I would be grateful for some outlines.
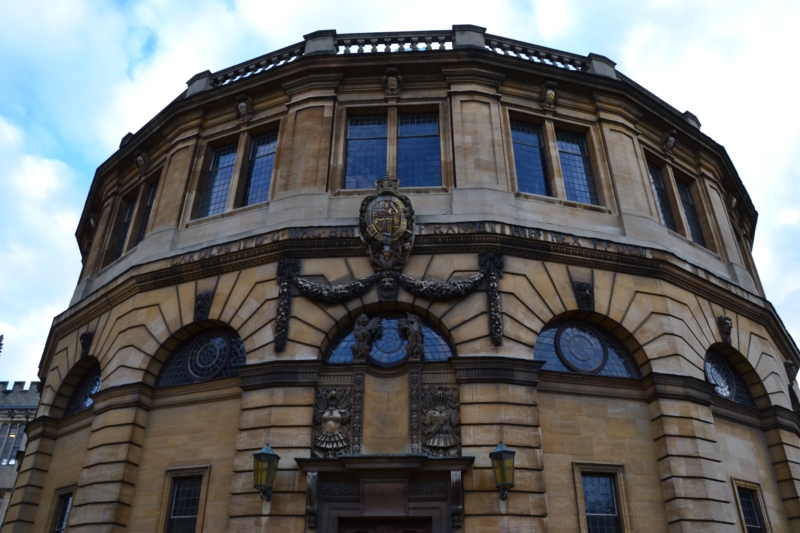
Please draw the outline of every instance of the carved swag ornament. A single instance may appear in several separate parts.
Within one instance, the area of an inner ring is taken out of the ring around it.
[[[396,300],[400,285],[409,293],[431,300],[445,300],[463,297],[475,291],[485,282],[491,342],[498,347],[502,342],[503,330],[502,311],[498,283],[503,274],[503,255],[499,252],[483,252],[479,254],[479,272],[465,279],[446,281],[416,279],[401,273],[414,244],[414,214],[410,199],[399,193],[399,180],[389,177],[388,172],[384,179],[375,181],[376,193],[362,200],[359,219],[359,230],[375,273],[370,276],[340,285],[327,285],[299,277],[300,263],[297,258],[283,258],[278,264],[278,277],[279,291],[275,333],[275,350],[280,353],[286,349],[293,286],[304,296],[316,302],[330,305],[345,302],[361,296],[377,283],[380,300]],[[353,351],[357,360],[364,360],[367,355]],[[356,324],[355,328],[369,326],[365,324]],[[418,350],[415,345],[409,342],[409,346]],[[410,352],[409,359],[414,360]]]

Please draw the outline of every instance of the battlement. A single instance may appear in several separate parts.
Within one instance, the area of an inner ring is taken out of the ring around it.
[[[39,399],[39,393],[37,388],[38,382],[32,382],[26,387],[27,382],[23,381],[16,381],[10,386],[8,381],[0,381],[0,407],[34,408],[38,405]]]

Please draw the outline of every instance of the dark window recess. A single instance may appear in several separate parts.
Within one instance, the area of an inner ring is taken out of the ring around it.
[[[0,459],[0,464],[5,465],[12,465],[16,464],[16,454],[21,445],[25,428],[25,424],[13,424],[4,424],[0,430],[0,445],[2,445]]]
[[[677,187],[686,219],[688,224],[692,241],[706,248],[706,243],[703,234],[699,218],[690,189],[689,185],[681,181],[677,181]]]
[[[2,448],[2,452],[0,464],[5,465],[9,464],[9,458],[11,455],[11,451],[15,444],[15,442],[18,438],[18,424],[14,423],[10,425],[10,429],[8,429],[4,423],[3,433],[8,432],[7,438],[6,438]]]
[[[413,187],[440,186],[442,182],[441,173],[441,165],[440,144],[437,113],[428,114],[400,115],[398,121],[397,176],[402,187]]]
[[[124,216],[120,223],[114,250],[112,261],[118,259],[123,254],[125,242],[130,226],[135,205],[135,202],[131,201],[126,203],[124,210]]]
[[[373,188],[375,180],[382,179],[386,171],[387,147],[387,120],[385,116],[374,116],[370,117],[353,117],[348,120],[348,127],[344,185],[345,189],[362,188]]]
[[[102,383],[100,368],[96,367],[91,370],[82,378],[73,392],[64,414],[65,417],[91,408],[93,404],[92,395],[99,391]]]
[[[763,522],[757,501],[757,496],[754,491],[738,487],[738,494],[747,533],[760,533],[764,531]]]
[[[513,148],[517,178],[518,191],[547,196],[552,196],[546,173],[546,166],[544,158],[543,139],[541,126],[514,120],[511,125]]]
[[[608,475],[582,474],[582,480],[586,520],[589,533],[621,533],[621,526],[618,499],[615,493],[615,483],[614,476]]]
[[[169,357],[159,373],[155,386],[157,388],[182,385],[235,376],[237,367],[246,364],[246,354],[242,339],[236,335],[231,335],[224,331],[214,330],[215,331],[201,333],[184,343]]]
[[[277,132],[272,132],[253,139],[250,151],[250,157],[246,182],[244,186],[241,205],[245,206],[264,202],[269,199],[270,189],[277,143]]]
[[[56,517],[54,529],[54,533],[61,533],[66,530],[72,503],[72,493],[67,494],[63,494],[59,496],[59,505]]]
[[[24,433],[25,429],[25,424],[21,424],[18,430],[17,434],[8,462],[9,465],[13,465],[17,463],[17,454],[21,446]]]
[[[566,194],[569,200],[589,204],[599,205],[595,182],[589,157],[585,136],[573,132],[556,130],[556,135]]]
[[[211,216],[224,212],[227,202],[228,194],[235,164],[237,144],[224,147],[214,150],[203,192],[199,212],[199,217]]]
[[[174,478],[167,529],[167,533],[193,533],[195,532],[200,499],[200,495],[202,483],[202,476],[197,477],[179,478]]]
[[[627,349],[612,335],[604,330],[582,322],[568,322],[549,325],[541,331],[534,346],[534,360],[545,360],[542,370],[569,373],[578,373],[614,377],[641,378],[639,368]],[[556,344],[558,339],[560,345],[558,349]]]
[[[675,221],[668,197],[662,174],[661,169],[652,163],[648,163],[648,167],[651,180],[657,200],[661,222],[669,229],[677,232]]]
[[[409,342],[398,326],[398,318],[390,317],[381,318],[381,328],[380,333],[376,334],[371,346],[370,359],[378,365],[386,367],[397,366],[407,359],[406,347]],[[452,352],[446,340],[437,332],[427,325],[423,324],[424,361],[446,361],[452,356]],[[353,353],[351,348],[356,343],[352,331],[341,339],[327,357],[328,363],[348,364],[353,362]]]
[[[155,198],[157,187],[154,183],[150,188],[147,195],[147,199],[142,214],[135,243],[137,245],[143,240],[145,235]]]

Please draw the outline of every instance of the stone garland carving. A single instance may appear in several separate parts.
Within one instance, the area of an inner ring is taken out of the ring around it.
[[[408,369],[409,373],[409,424],[410,446],[412,455],[421,453],[420,441],[419,437],[420,433],[419,424],[419,414],[421,407],[420,403],[421,391],[421,369],[420,365],[409,365]]]
[[[288,337],[288,325],[291,312],[291,284],[296,275],[299,270],[299,261],[295,258],[286,258],[279,261],[277,272],[277,277],[279,288],[278,301],[274,339],[275,347],[275,352],[281,352],[285,350]]]
[[[573,282],[573,288],[574,294],[577,302],[578,308],[585,311],[594,311],[593,289],[592,284],[585,282]]]
[[[454,387],[432,386],[422,388],[422,399],[423,431],[426,439],[422,449],[429,455],[435,457],[446,457],[458,455],[460,446],[460,424],[458,390]]]
[[[212,293],[208,292],[203,292],[196,295],[194,315],[194,322],[200,322],[208,319],[209,314],[212,301]]]
[[[361,296],[366,293],[375,282],[375,275],[363,278],[355,281],[339,285],[332,286],[314,282],[303,278],[294,277],[293,282],[295,286],[302,295],[312,300],[327,304],[335,304],[344,302]]]
[[[351,418],[351,405],[350,390],[343,388],[326,388],[317,390],[317,398],[315,404],[314,420],[316,428],[314,442],[314,454],[319,457],[328,458],[334,458],[348,450],[350,440],[347,426]]]
[[[498,279],[502,278],[503,270],[503,258],[501,253],[497,252],[486,252],[479,255],[479,264],[481,269],[485,274],[487,278],[487,305],[489,313],[490,336],[492,343],[496,346],[502,345],[503,328],[502,309],[499,291]]]
[[[81,358],[85,358],[89,355],[89,351],[94,337],[94,332],[87,331],[80,335],[79,340],[82,348],[80,356]],[[0,349],[2,346],[2,339],[0,336]]]
[[[732,342],[731,334],[733,326],[732,318],[722,315],[717,317],[717,323],[722,340],[724,343],[731,344]]]
[[[462,280],[454,280],[445,282],[436,280],[425,280],[415,279],[405,275],[401,274],[398,277],[400,284],[411,294],[432,300],[443,300],[466,296],[475,290],[485,278],[485,273],[480,272]]]
[[[361,454],[361,444],[364,398],[364,386],[365,378],[363,368],[361,369],[355,369],[353,377],[353,405],[352,428],[352,454]]]

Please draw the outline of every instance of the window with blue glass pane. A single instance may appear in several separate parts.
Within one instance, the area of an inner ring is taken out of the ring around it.
[[[614,533],[621,532],[621,525],[619,509],[615,488],[615,481],[613,475],[583,474],[582,479],[585,513],[589,533]]]
[[[199,211],[199,217],[205,217],[215,215],[224,212],[226,205],[236,157],[237,144],[214,150],[201,200]]]
[[[687,222],[692,240],[697,244],[706,247],[704,236],[702,230],[700,221],[690,188],[688,184],[684,182],[676,180],[681,202]]]
[[[541,127],[534,124],[513,120],[511,126],[514,156],[518,187],[518,191],[541,195],[552,196],[545,169],[546,165],[544,158],[543,139]]]
[[[253,139],[251,146],[248,171],[244,188],[241,205],[245,206],[267,201],[269,197],[272,174],[277,143],[277,132],[272,132]]]
[[[399,115],[398,123],[397,176],[402,187],[409,187],[440,186],[442,181],[441,174],[441,164],[438,116],[435,112],[427,114]]]
[[[349,117],[347,140],[344,187],[349,189],[356,188],[373,188],[375,180],[383,178],[386,171],[387,149],[387,120],[385,116],[372,116],[368,117]]]
[[[673,231],[677,231],[676,226],[661,170],[658,166],[648,162],[648,168],[652,184],[656,197],[658,205],[661,222],[668,228]]]
[[[599,203],[585,136],[574,132],[557,130],[556,135],[566,194],[569,200],[589,204],[599,205]]]

